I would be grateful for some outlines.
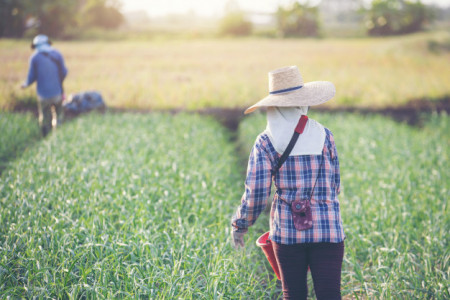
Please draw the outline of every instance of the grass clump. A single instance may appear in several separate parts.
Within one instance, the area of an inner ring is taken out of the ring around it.
[[[24,152],[28,146],[32,144],[41,137],[37,120],[30,114],[17,114],[2,112],[0,112],[0,174],[7,167],[9,163]]]

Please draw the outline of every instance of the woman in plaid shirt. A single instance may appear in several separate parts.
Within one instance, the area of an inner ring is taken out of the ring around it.
[[[300,117],[307,114],[308,106],[321,104],[331,99],[335,93],[334,85],[330,82],[319,81],[304,84],[298,68],[294,66],[275,70],[269,73],[269,95],[245,111],[249,113],[260,107],[267,107],[267,128],[257,138],[250,154],[244,192],[241,203],[232,219],[233,233],[233,241],[236,248],[244,246],[244,235],[265,208],[274,182],[276,190],[271,209],[270,237],[280,272],[284,299],[307,299],[307,272],[309,266],[313,279],[317,299],[340,299],[340,281],[345,239],[340,213],[338,197],[340,190],[340,181],[339,162],[335,143],[331,131],[312,119],[307,120],[306,125],[281,168],[276,170],[281,155],[286,149],[291,139]],[[294,200],[309,200],[311,208],[312,226],[308,229],[297,230],[294,223],[291,205]]]

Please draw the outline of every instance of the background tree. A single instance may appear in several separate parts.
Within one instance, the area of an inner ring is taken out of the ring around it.
[[[22,36],[25,29],[25,16],[24,1],[20,0],[0,0],[0,36],[9,37],[18,37]]]
[[[319,11],[318,7],[310,6],[307,4],[301,4],[296,2],[289,8],[279,7],[276,16],[278,29],[280,33],[283,37],[314,37],[319,36],[319,31],[320,27],[319,22]]]
[[[224,35],[241,36],[250,35],[252,31],[252,24],[247,18],[244,12],[242,12],[238,4],[235,0],[228,0],[225,5],[225,16],[221,20],[219,26],[219,34]]]
[[[61,0],[57,1],[53,0],[2,0],[0,3],[0,14],[1,18],[0,25],[0,36],[15,37],[22,37],[27,29],[34,28],[38,31],[49,35],[52,37],[57,37],[61,36],[66,26],[73,26],[77,7],[77,1],[69,0]]]
[[[32,29],[28,34],[33,35],[36,33],[48,34],[51,38],[66,38],[71,36],[67,32],[74,32],[79,33],[91,27],[99,27],[107,29],[113,29],[118,27],[124,20],[123,16],[120,12],[118,2],[114,0],[0,0],[0,37],[22,37],[28,29]]]
[[[95,27],[107,29],[115,29],[121,25],[124,21],[124,17],[119,10],[119,6],[117,2],[104,0],[89,0],[82,8],[80,14],[80,18],[83,28]]]
[[[433,20],[433,11],[419,1],[391,0],[375,0],[367,11],[366,13],[368,34],[374,36],[392,35],[412,33],[422,30],[425,24]]]
[[[219,30],[219,34],[224,35],[243,36],[250,35],[252,31],[252,24],[245,16],[244,12],[232,12],[223,17],[220,23]]]

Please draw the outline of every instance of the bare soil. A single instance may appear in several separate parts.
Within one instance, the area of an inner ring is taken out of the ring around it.
[[[365,115],[379,114],[393,119],[398,122],[407,123],[408,125],[421,127],[427,115],[434,112],[439,113],[443,112],[450,113],[450,96],[437,100],[420,99],[411,101],[404,105],[380,108],[370,108],[348,107],[331,108],[326,106],[320,106],[314,107],[314,111],[332,113],[340,112],[355,113]],[[225,108],[208,108],[206,109],[198,110],[197,113],[205,115],[211,115],[219,121],[232,132],[235,132],[238,128],[240,121],[244,116],[243,112],[246,108],[233,108],[229,109]]]
[[[355,113],[363,115],[368,115],[377,114],[392,118],[396,121],[406,123],[412,126],[422,126],[426,115],[435,112],[439,113],[443,112],[450,113],[450,95],[437,100],[425,99],[413,100],[404,105],[379,108],[364,108],[347,106],[337,107],[318,106],[313,109],[316,111],[321,112],[334,113],[338,112]],[[166,110],[138,109],[112,108],[107,108],[108,112],[118,113],[125,112],[141,113],[162,112],[174,114],[185,113],[196,113],[202,115],[209,115],[216,119],[232,132],[236,132],[240,122],[244,116],[243,112],[246,108],[207,108],[196,110],[170,109]],[[37,105],[25,104],[27,105],[16,105],[13,110],[15,112],[30,112],[37,116]],[[76,114],[66,114],[67,119],[71,119],[77,116]]]

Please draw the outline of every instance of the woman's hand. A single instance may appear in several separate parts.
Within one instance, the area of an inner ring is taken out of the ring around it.
[[[232,231],[232,236],[233,244],[235,249],[244,248],[244,236],[246,232],[242,232]]]

